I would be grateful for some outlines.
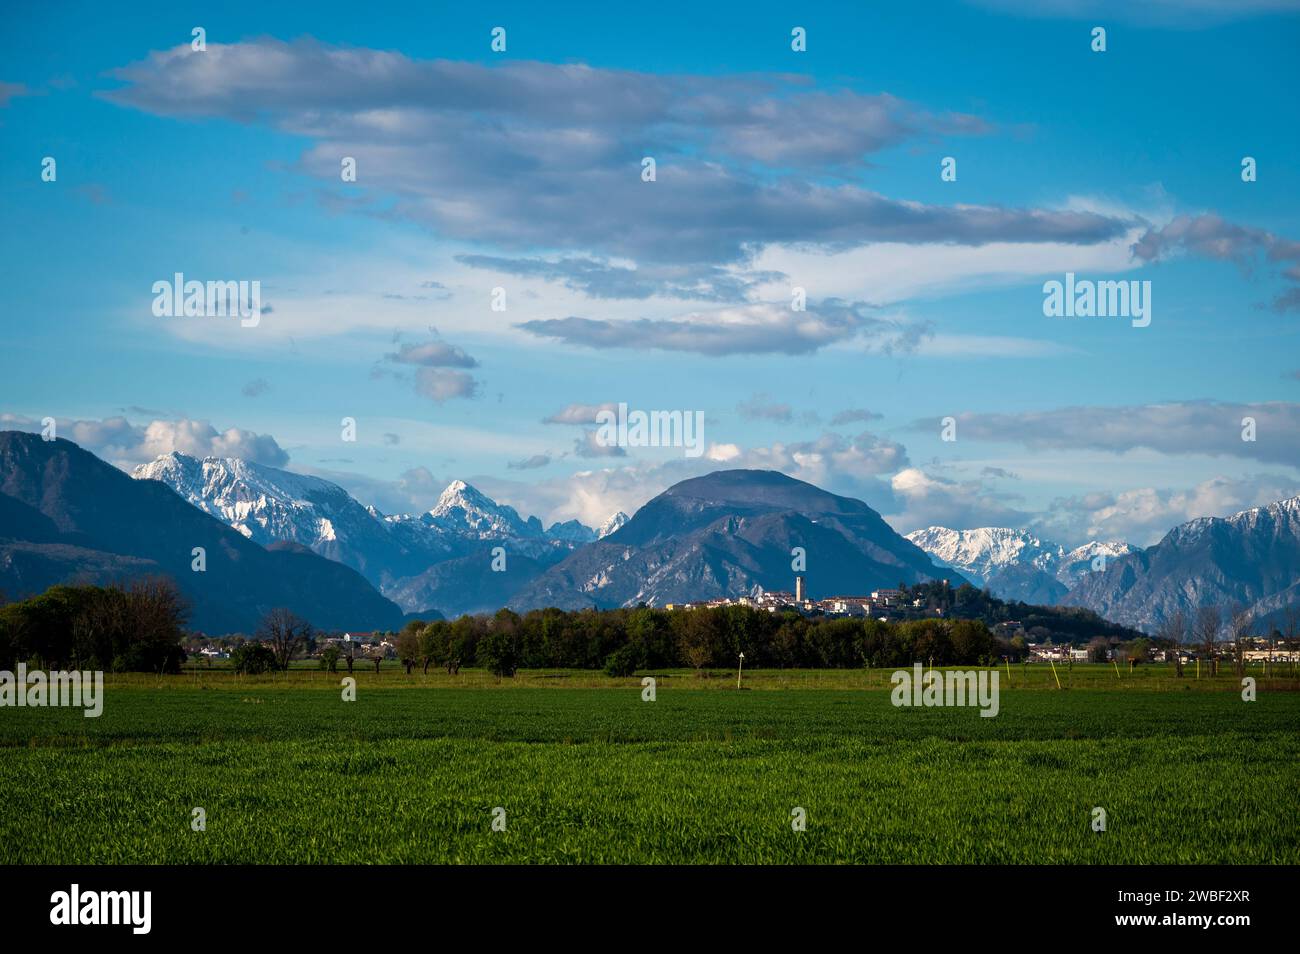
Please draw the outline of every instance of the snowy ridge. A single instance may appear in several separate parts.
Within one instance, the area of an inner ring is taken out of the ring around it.
[[[1041,539],[1028,531],[993,527],[959,530],[941,527],[932,527],[906,534],[906,538],[926,552],[937,562],[956,569],[981,586],[988,586],[998,596],[1029,601],[1060,597],[1088,573],[1102,568],[1111,560],[1135,551],[1135,547],[1123,541],[1092,541],[1070,550],[1061,545]]]
[[[211,457],[200,459],[173,452],[135,468],[132,477],[162,481],[192,505],[228,525],[263,547],[284,541],[299,544],[333,560],[352,566],[408,611],[419,611],[435,605],[420,601],[431,600],[450,606],[454,593],[409,587],[404,584],[447,561],[468,559],[492,543],[504,544],[510,554],[547,565],[622,525],[629,518],[623,513],[614,514],[599,531],[574,520],[554,523],[547,531],[537,517],[522,518],[514,508],[497,502],[462,480],[451,481],[427,513],[385,515],[373,506],[363,506],[342,487],[325,479],[302,475],[240,459]],[[407,602],[394,594],[419,593]]]
[[[1113,620],[1152,632],[1175,612],[1194,614],[1204,607],[1245,607],[1261,631],[1287,624],[1287,615],[1296,607],[1300,589],[1300,497],[1292,497],[1223,517],[1201,517],[1172,528],[1156,545],[1081,580],[1063,602],[1093,610]]]
[[[137,467],[131,476],[164,482],[188,502],[264,546],[279,541],[295,542],[314,549],[321,543],[346,537],[359,526],[369,528],[375,518],[340,487],[323,479],[296,474],[234,458],[206,458],[201,460],[174,452]]]
[[[602,539],[616,532],[629,521],[630,517],[622,511],[618,511],[605,521],[597,531],[597,539]]]
[[[540,537],[544,535],[540,521],[535,516],[524,521],[513,507],[499,504],[462,480],[454,480],[445,488],[436,504],[428,513],[434,524],[450,531],[467,534],[481,538],[516,537]]]

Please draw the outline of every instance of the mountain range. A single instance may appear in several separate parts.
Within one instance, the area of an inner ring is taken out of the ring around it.
[[[174,579],[191,606],[190,625],[207,633],[253,632],[266,612],[282,605],[323,628],[399,628],[403,612],[352,569],[293,542],[276,542],[266,548],[191,505],[161,483],[134,479],[67,440],[46,441],[36,434],[0,431],[0,588],[10,600],[37,594],[58,583],[108,584],[142,576],[165,575]],[[201,549],[204,569],[195,571],[196,548]]]
[[[202,460],[174,452],[135,468],[132,477],[162,482],[195,507],[224,522],[249,539],[265,546],[288,541],[355,569],[405,611],[425,613],[433,608],[447,615],[495,611],[520,587],[573,550],[619,528],[628,517],[616,512],[599,530],[571,520],[544,529],[537,517],[522,518],[512,506],[500,504],[462,480],[451,481],[432,508],[425,513],[386,515],[355,500],[345,489],[329,481],[239,459],[209,457]],[[499,572],[491,570],[495,546],[506,550],[505,569]]]
[[[1108,562],[1104,571],[1084,577],[1060,602],[1091,609],[1113,621],[1150,631],[1177,609],[1190,614],[1202,606],[1215,606],[1226,612],[1242,606],[1261,624],[1280,626],[1284,632],[1292,621],[1285,617],[1300,610],[1300,497],[1293,497],[1223,518],[1199,518],[1173,528],[1156,545]]]
[[[1279,626],[1286,631],[1288,613],[1300,615],[1300,497],[1293,497],[1224,518],[1199,518],[1174,527],[1156,545],[1142,549],[1120,541],[1093,541],[1070,551],[1024,531],[1007,528],[984,528],[964,531],[933,527],[908,534],[908,538],[928,552],[939,564],[955,567],[999,598],[1042,604],[1085,607],[1116,623],[1153,633],[1176,610],[1192,616],[1201,606],[1214,606],[1224,613],[1244,606],[1259,626]]]
[[[1137,551],[1136,547],[1121,541],[1091,541],[1073,549],[1041,539],[1027,531],[993,527],[965,530],[931,527],[907,534],[907,538],[925,551],[941,565],[957,569],[975,585],[986,588],[998,598],[1040,605],[1055,605],[1087,575],[1120,556]]]
[[[168,454],[137,468],[132,477],[65,440],[47,442],[27,432],[0,432],[0,588],[9,599],[30,595],[61,581],[107,582],[159,572],[175,577],[194,606],[193,626],[211,632],[250,631],[268,608],[284,604],[326,628],[394,628],[406,617],[556,606],[570,609],[695,601],[791,587],[801,553],[809,596],[860,595],[876,589],[940,578],[982,586],[1003,599],[1088,608],[1114,622],[1151,631],[1174,610],[1245,605],[1261,620],[1279,622],[1300,608],[1300,496],[1222,518],[1202,518],[1175,527],[1156,545],[1142,550],[1120,541],[1093,541],[1072,550],[1014,528],[952,529],[934,526],[901,537],[868,505],[771,471],[719,471],[675,484],[629,517],[619,512],[597,530],[572,520],[546,527],[459,480],[451,482],[427,512],[385,515],[329,481],[241,460]],[[191,571],[192,547],[205,548],[208,569],[202,574]]]

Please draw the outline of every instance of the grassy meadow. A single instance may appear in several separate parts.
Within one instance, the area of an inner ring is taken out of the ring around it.
[[[643,702],[641,676],[619,680],[594,673],[528,671],[501,682],[484,672],[407,674],[398,667],[356,670],[356,701],[342,701],[339,675],[306,668],[264,677],[240,677],[218,668],[165,677],[108,675],[103,716],[90,720],[74,709],[0,708],[0,862],[11,863],[665,862],[698,863],[1300,863],[1296,799],[1300,773],[1300,683],[1289,674],[1259,679],[1258,701],[1245,703],[1233,676],[1176,679],[1164,665],[1117,673],[1110,665],[1003,668],[1000,714],[982,719],[977,708],[893,708],[887,670],[747,672],[740,692],[733,672],[657,672],[656,701]],[[1108,813],[1105,833],[1090,830],[1095,805]],[[195,806],[206,812],[206,831],[190,830]],[[793,809],[804,809],[807,830],[792,830]],[[497,808],[504,809],[505,830],[492,830]]]

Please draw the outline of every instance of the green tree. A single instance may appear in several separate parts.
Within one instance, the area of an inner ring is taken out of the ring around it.
[[[781,668],[796,668],[803,662],[803,636],[806,626],[802,616],[796,613],[791,612],[783,614],[772,640],[772,650],[775,661]]]
[[[484,628],[479,620],[469,615],[463,615],[450,625],[448,632],[447,649],[445,664],[450,674],[457,674],[462,665],[473,665],[477,658],[477,645]]]
[[[447,635],[450,629],[448,623],[442,619],[428,623],[421,631],[419,638],[419,653],[423,667],[423,671],[426,675],[431,664],[443,665],[448,651],[448,642]]]
[[[0,662],[10,669],[16,661],[31,661],[46,668],[109,669],[119,671],[178,672],[185,658],[183,626],[189,609],[174,583],[164,576],[137,579],[126,586],[55,586],[38,596],[0,608]]]
[[[639,643],[629,642],[609,655],[606,661],[605,670],[608,675],[615,677],[628,677],[634,675],[637,669],[645,665],[644,658],[644,645]]]
[[[699,607],[684,613],[685,619],[684,624],[679,634],[679,650],[682,658],[700,674],[704,668],[714,662],[718,647],[723,644],[725,637],[724,626],[721,617],[709,608]]]
[[[277,668],[278,660],[274,650],[260,642],[251,641],[245,643],[238,647],[232,652],[231,661],[236,673],[247,675],[259,675]]]
[[[423,622],[412,621],[397,635],[396,648],[397,657],[405,668],[408,676],[412,670],[421,657],[421,637],[424,627]]]
[[[519,654],[518,639],[516,633],[500,629],[491,629],[478,641],[476,649],[477,658],[483,666],[499,678],[506,677],[513,677],[518,667]]]

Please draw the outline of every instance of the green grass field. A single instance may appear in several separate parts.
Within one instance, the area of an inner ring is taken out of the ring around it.
[[[0,861],[7,863],[661,862],[818,863],[1297,863],[1300,859],[1296,798],[1300,773],[1300,695],[1295,678],[1260,679],[1259,701],[1244,703],[1233,677],[1176,680],[1163,666],[1118,676],[1109,666],[1058,667],[1061,691],[1048,667],[1004,670],[1000,715],[981,719],[977,708],[895,709],[888,698],[888,671],[746,673],[747,691],[735,691],[735,674],[659,673],[655,702],[642,702],[640,678],[614,680],[594,673],[530,672],[500,683],[481,671],[454,677],[357,670],[357,701],[342,702],[338,676],[307,669],[252,680],[214,669],[173,677],[111,676],[102,718],[67,709],[0,709]],[[1090,830],[1093,806],[1106,808],[1108,831]],[[206,810],[207,830],[191,831],[191,810]],[[793,808],[806,810],[807,830],[791,830]],[[505,831],[491,829],[496,807],[505,808]]]

